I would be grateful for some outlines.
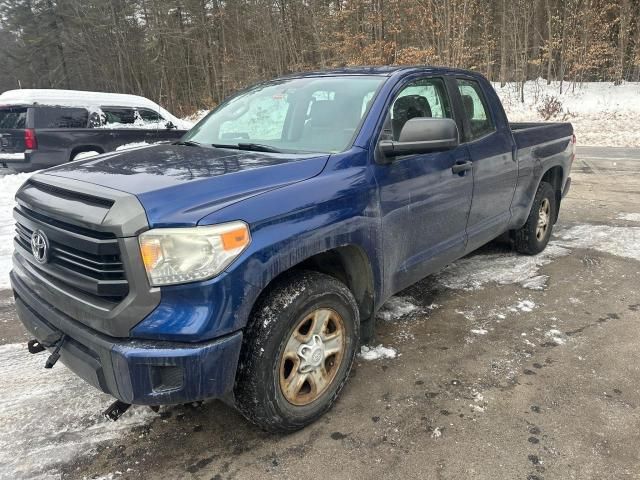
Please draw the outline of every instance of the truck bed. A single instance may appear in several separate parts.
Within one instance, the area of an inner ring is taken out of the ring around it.
[[[570,122],[509,122],[510,128],[513,134],[514,139],[519,150],[555,142],[556,141],[563,140],[565,147],[573,134],[573,128]]]

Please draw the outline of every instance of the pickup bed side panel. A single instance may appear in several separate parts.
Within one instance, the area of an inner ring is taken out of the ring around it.
[[[381,263],[376,260],[381,256],[378,207],[375,198],[375,182],[366,164],[367,156],[363,150],[356,148],[349,152],[331,157],[324,172],[317,177],[265,193],[229,206],[202,219],[200,225],[220,223],[239,219],[247,222],[251,227],[252,242],[247,250],[221,275],[207,282],[163,288],[163,300],[158,308],[132,330],[132,337],[144,339],[195,341],[209,340],[238,330],[246,326],[253,303],[275,277],[314,255],[339,247],[354,246],[362,251],[370,266],[373,298],[381,299],[382,281]],[[181,320],[172,309],[162,310],[166,299],[169,305],[194,303],[198,308],[198,315],[184,315]]]
[[[73,159],[76,154],[82,151],[96,151],[100,153],[104,153],[113,151],[120,146],[133,143],[155,143],[161,141],[174,141],[184,135],[185,130],[167,129],[135,129],[77,128],[49,128],[35,130],[38,148],[30,151],[23,160],[10,164],[11,168],[29,170],[47,168],[65,163]]]
[[[570,170],[572,150],[571,138],[573,133],[573,129],[570,123],[551,123],[547,124],[527,124],[527,128],[513,130],[513,135],[517,148],[517,156],[519,168],[517,185],[515,195],[511,206],[512,216],[510,228],[515,229],[520,228],[526,221],[538,186],[545,172],[556,166],[563,168],[562,186],[564,187]]]

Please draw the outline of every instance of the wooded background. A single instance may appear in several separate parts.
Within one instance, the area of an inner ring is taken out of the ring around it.
[[[519,81],[541,77],[575,85],[585,81],[640,81],[640,0],[287,0],[0,0],[0,91],[17,88],[66,88],[140,94],[159,102],[179,115],[214,106],[223,98],[249,83],[295,71],[363,64],[430,64],[475,69],[494,81]]]

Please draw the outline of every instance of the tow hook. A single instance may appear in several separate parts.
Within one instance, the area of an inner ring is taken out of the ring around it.
[[[54,349],[50,356],[46,360],[44,368],[51,369],[57,362],[60,357],[60,351],[66,339],[66,335],[62,335],[58,340],[52,343],[48,344],[43,343],[35,339],[28,341],[27,345],[29,353],[36,354],[44,351],[48,348],[53,347]]]
[[[131,404],[126,403],[119,400],[115,400],[103,413],[103,416],[108,419],[112,421],[117,421],[131,406]]]
[[[53,346],[55,345],[54,351],[52,353],[48,358],[45,363],[45,369],[51,369],[57,362],[60,356],[60,350],[66,338],[66,335],[63,335]]]
[[[35,354],[39,353],[47,349],[38,341],[39,340],[33,339],[27,342],[27,344],[29,353],[34,354]]]

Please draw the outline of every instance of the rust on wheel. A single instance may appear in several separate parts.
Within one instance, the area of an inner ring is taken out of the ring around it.
[[[536,231],[536,237],[540,242],[545,236],[550,223],[551,213],[550,203],[548,198],[544,198],[540,206],[537,226]]]
[[[346,347],[344,322],[340,315],[332,309],[321,308],[314,311],[299,321],[294,328],[287,342],[281,355],[279,369],[279,383],[283,395],[289,403],[298,406],[308,405],[320,397],[333,382],[343,359]]]

